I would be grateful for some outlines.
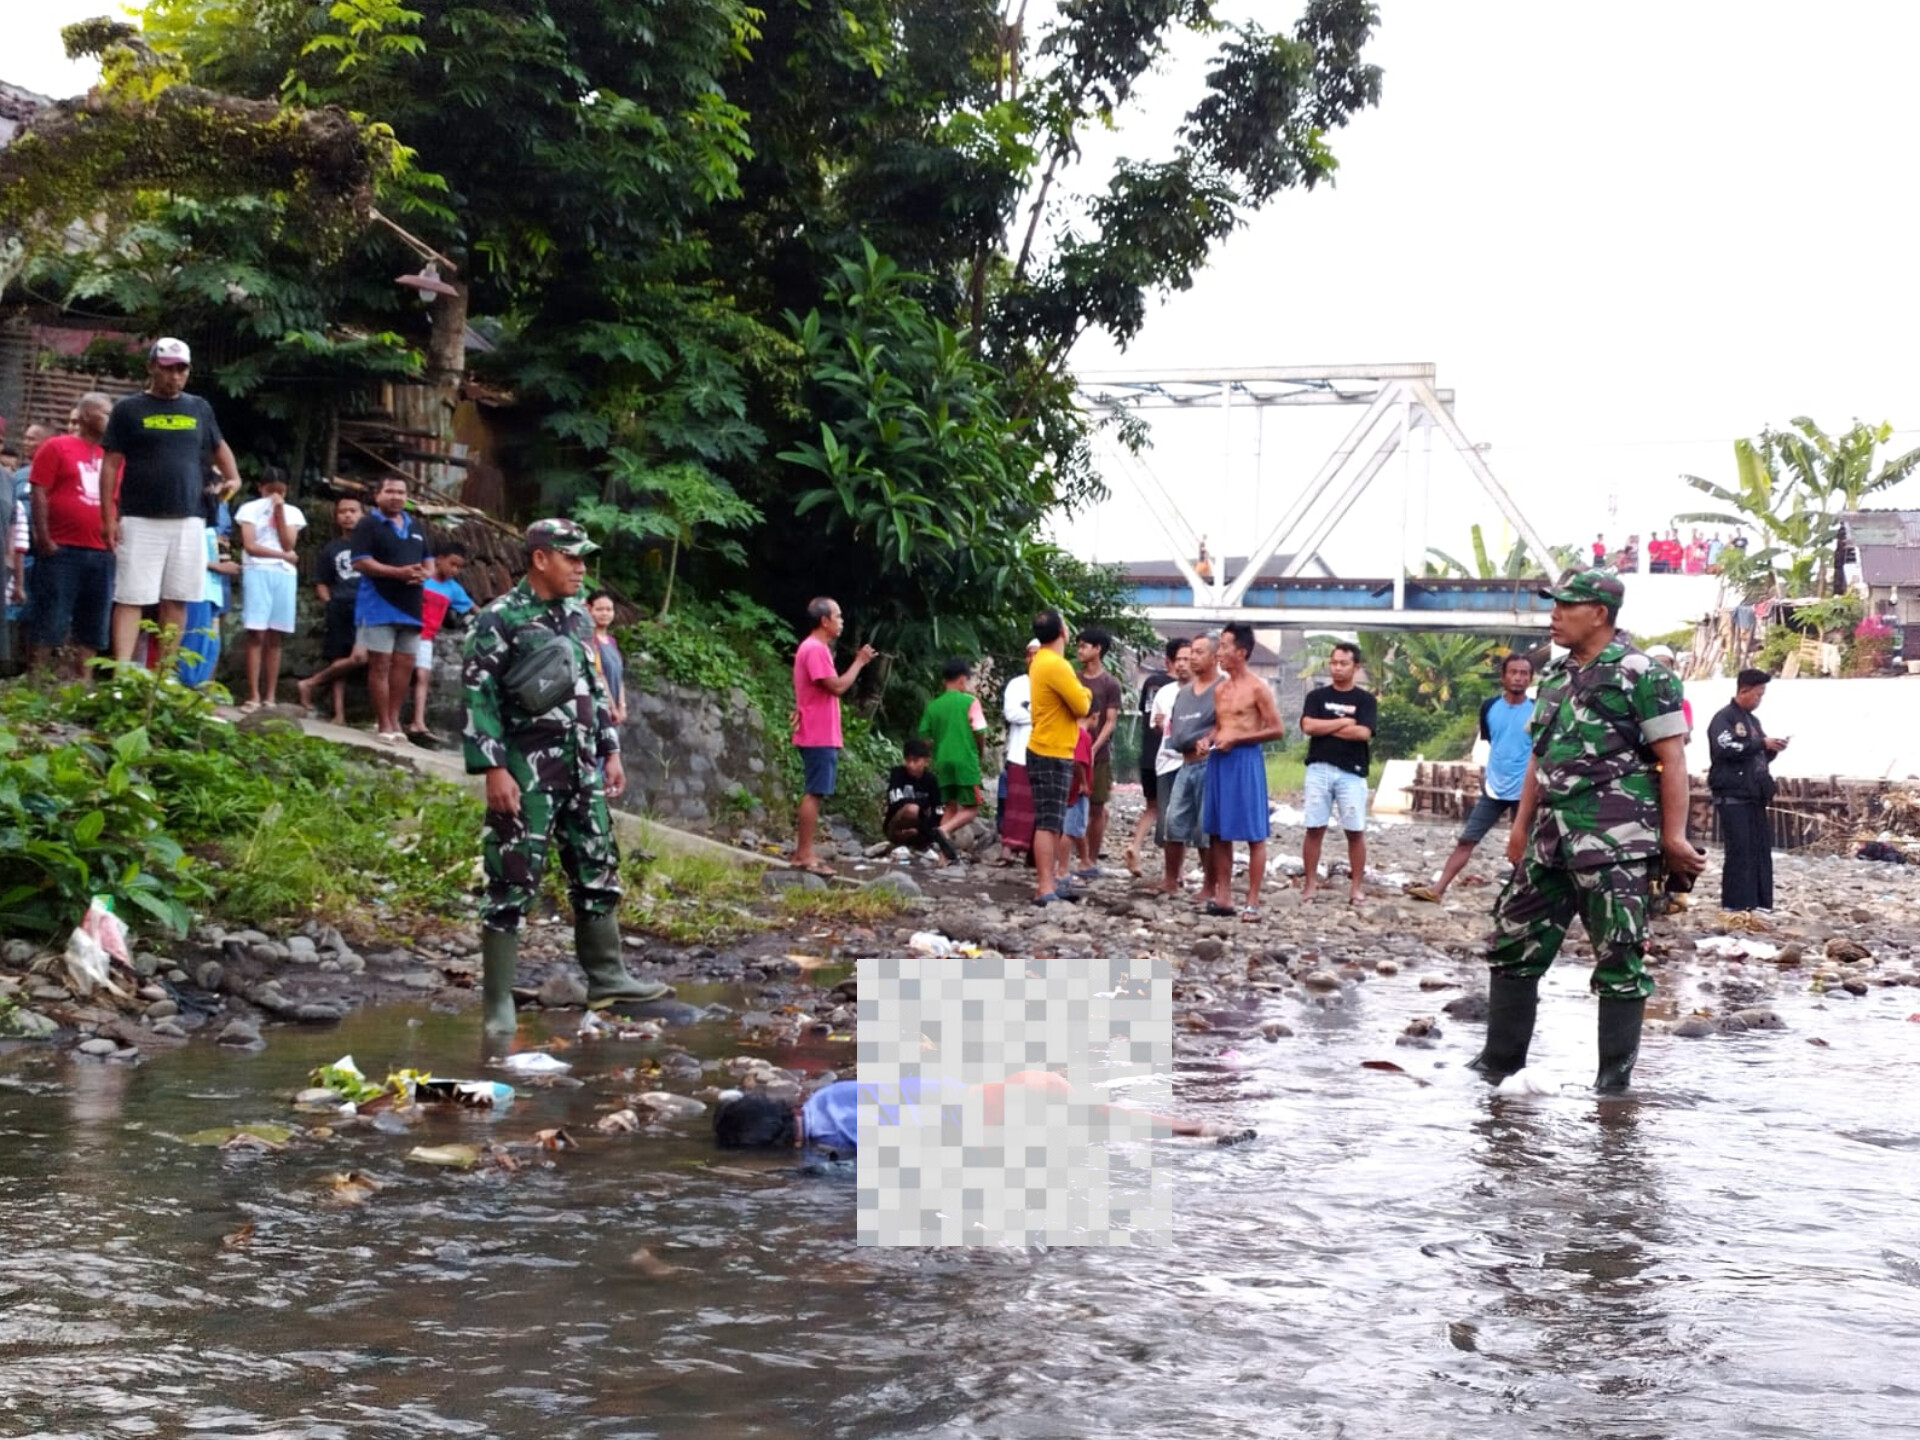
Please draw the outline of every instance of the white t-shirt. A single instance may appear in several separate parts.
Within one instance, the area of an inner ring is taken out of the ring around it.
[[[258,497],[241,506],[232,518],[236,526],[251,525],[254,531],[253,538],[256,544],[278,549],[280,545],[279,533],[273,521],[271,498]],[[267,557],[243,552],[243,569],[275,570],[292,573],[297,569],[294,561]],[[299,533],[307,526],[304,516],[297,507],[289,503],[284,505],[284,517],[297,542]]]
[[[1009,681],[1004,693],[1003,712],[1008,727],[1005,764],[1024,766],[1032,724],[1030,709],[1030,680],[1026,674],[1019,674]]]
[[[1182,767],[1184,760],[1180,752],[1169,747],[1170,719],[1174,702],[1183,685],[1180,681],[1161,686],[1156,692],[1150,708],[1150,724],[1161,732],[1162,740],[1155,756],[1155,776],[1173,773]]]

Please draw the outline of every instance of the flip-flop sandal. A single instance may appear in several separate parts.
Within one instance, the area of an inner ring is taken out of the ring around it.
[[[1209,900],[1205,904],[1202,912],[1211,917],[1228,918],[1234,917],[1238,912],[1231,905],[1222,905],[1217,902]]]
[[[1250,923],[1259,921],[1261,917],[1261,912],[1258,906],[1241,906],[1238,911],[1238,915],[1241,921]]]
[[[838,873],[833,867],[822,862],[818,862],[814,864],[796,867],[807,873],[825,879],[837,878]]]

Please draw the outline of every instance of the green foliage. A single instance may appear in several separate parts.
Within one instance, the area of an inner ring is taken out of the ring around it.
[[[729,484],[695,461],[654,467],[629,448],[613,447],[606,498],[580,500],[573,513],[604,547],[618,550],[619,544],[664,537],[670,547],[659,615],[663,620],[670,613],[679,555],[694,547],[697,531],[742,531],[762,520],[762,512],[738,496]],[[736,566],[745,562],[745,552],[738,540],[723,535],[705,538],[709,549]],[[636,498],[648,502],[635,506]]]
[[[1421,751],[1445,721],[1444,716],[1395,695],[1383,695],[1378,698],[1377,716],[1373,734],[1373,744],[1383,758],[1410,758]]]
[[[161,829],[162,809],[147,769],[152,745],[145,729],[127,729],[111,739],[70,730],[59,740],[0,725],[0,875],[0,928],[36,937],[55,937],[79,922],[94,895],[111,896],[120,915],[132,925],[157,923],[176,933],[184,932],[190,919],[189,904],[208,893],[202,875],[177,840]]]
[[[1735,441],[1735,487],[1727,488],[1695,476],[1682,476],[1689,485],[1718,501],[1723,509],[1675,516],[1680,523],[1726,524],[1756,530],[1766,541],[1762,548],[1735,562],[1735,576],[1750,585],[1764,575],[1773,578],[1787,597],[1824,594],[1828,586],[1828,568],[1846,511],[1858,509],[1863,498],[1893,487],[1920,469],[1920,447],[1877,464],[1880,450],[1894,438],[1890,423],[1870,426],[1858,420],[1838,437],[1828,435],[1810,417],[1795,417],[1787,431],[1764,429],[1758,437]]]
[[[479,803],[458,790],[280,726],[244,730],[213,717],[208,697],[179,684],[171,669],[155,673],[131,665],[115,667],[96,684],[46,691],[20,685],[6,692],[0,710],[12,747],[0,764],[0,859],[11,881],[16,868],[8,846],[41,877],[0,891],[0,924],[48,934],[76,921],[90,893],[113,893],[125,918],[184,929],[193,908],[211,902],[229,922],[263,923],[313,915],[350,923],[388,913],[457,911],[466,905],[481,830]]]
[[[765,929],[765,921],[754,908],[762,896],[758,871],[723,860],[669,853],[647,863],[628,861],[623,868],[623,897],[620,912],[622,925],[652,933],[675,944],[717,944]]]
[[[1530,555],[1523,540],[1515,539],[1504,558],[1496,561],[1488,550],[1482,528],[1477,522],[1470,527],[1472,566],[1443,551],[1429,547],[1424,572],[1432,576],[1489,579],[1514,579],[1545,573],[1556,577],[1570,569],[1585,568],[1591,559],[1574,546],[1554,546],[1544,565]]]

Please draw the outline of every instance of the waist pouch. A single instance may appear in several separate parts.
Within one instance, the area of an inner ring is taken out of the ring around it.
[[[501,678],[502,687],[517,707],[530,717],[541,716],[574,695],[579,677],[574,646],[561,636],[548,634],[545,638],[522,649],[516,644],[518,652],[506,667]]]

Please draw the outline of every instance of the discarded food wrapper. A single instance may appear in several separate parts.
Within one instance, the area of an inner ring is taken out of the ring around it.
[[[408,1153],[406,1159],[425,1164],[458,1169],[471,1168],[479,1160],[479,1151],[476,1146],[464,1144],[447,1144],[447,1145],[417,1147]]]
[[[925,931],[912,933],[907,944],[908,951],[916,956],[933,957],[944,957],[953,955],[955,951],[954,942],[942,934]]]
[[[498,1063],[501,1067],[518,1074],[529,1075],[545,1075],[566,1073],[572,1069],[571,1064],[542,1051],[523,1051],[508,1055]]]
[[[451,1103],[478,1109],[503,1108],[511,1103],[515,1094],[513,1087],[503,1082],[483,1080],[424,1079],[413,1082],[412,1097],[416,1103]]]
[[[127,994],[111,980],[111,961],[130,962],[126,941],[128,927],[113,911],[111,897],[95,895],[79,926],[71,933],[64,956],[73,994],[84,999],[102,987],[119,997]]]

